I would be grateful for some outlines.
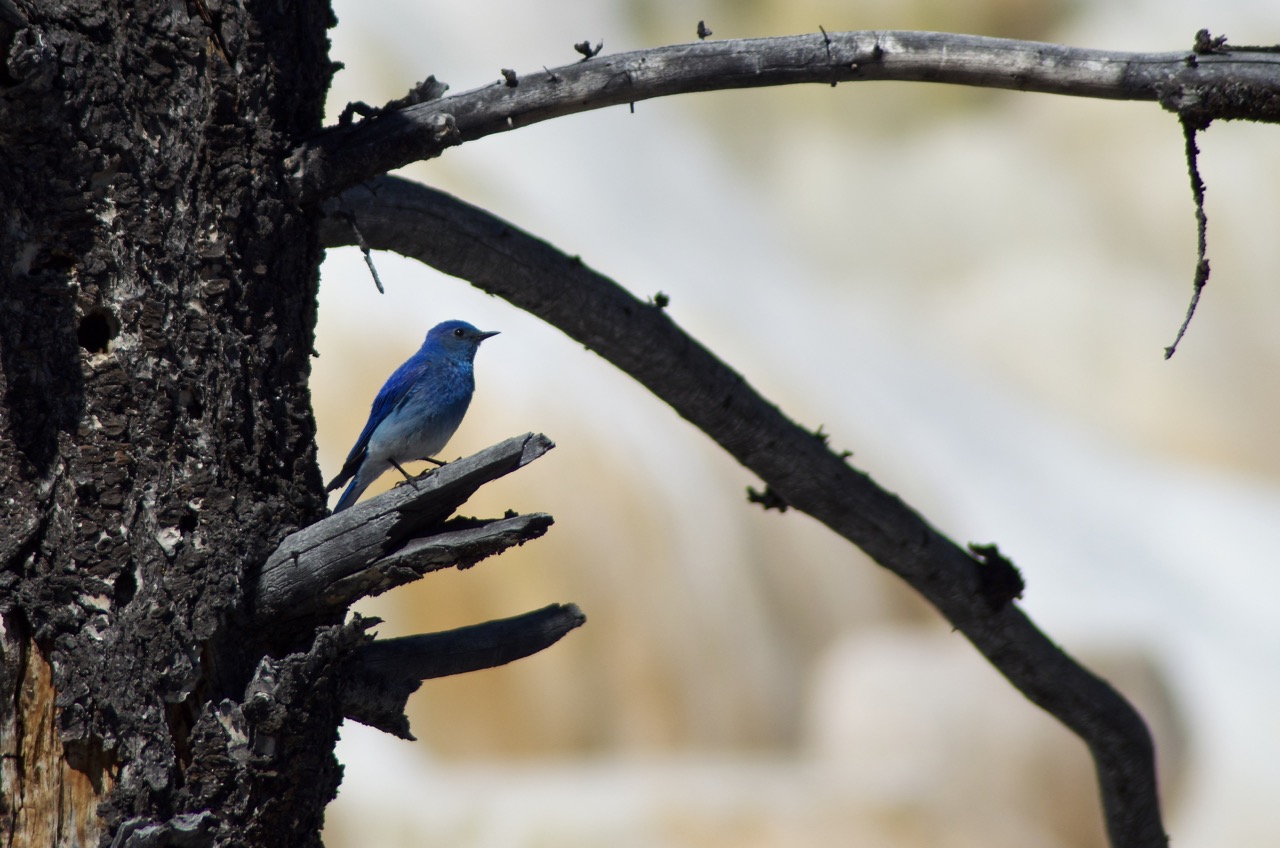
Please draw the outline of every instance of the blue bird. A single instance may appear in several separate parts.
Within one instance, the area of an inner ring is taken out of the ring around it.
[[[429,331],[421,348],[394,372],[377,394],[367,422],[338,475],[328,485],[325,491],[332,491],[351,480],[334,509],[335,514],[354,504],[367,487],[385,471],[394,467],[409,479],[401,463],[422,459],[443,464],[433,456],[443,449],[462,421],[474,392],[473,362],[480,343],[498,332],[484,332],[463,321],[453,320],[438,324]]]

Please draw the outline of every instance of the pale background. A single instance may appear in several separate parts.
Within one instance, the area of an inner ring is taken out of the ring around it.
[[[1190,333],[1172,362],[1162,360],[1190,297],[1196,231],[1178,121],[1157,106],[882,82],[703,94],[569,117],[467,145],[405,173],[490,209],[613,277],[642,297],[667,292],[672,316],[799,422],[829,431],[832,443],[958,541],[996,542],[1024,570],[1027,612],[1052,636],[1140,702],[1160,745],[1170,832],[1179,846],[1270,846],[1280,843],[1280,553],[1280,162],[1276,127],[1218,123],[1201,137],[1213,275]],[[807,517],[748,507],[743,489],[759,482],[627,377],[540,321],[411,261],[376,255],[388,293],[379,296],[355,249],[331,251],[323,272],[313,389],[325,478],[338,470],[380,384],[436,321],[457,317],[502,333],[479,352],[476,401],[445,455],[453,458],[526,430],[546,432],[560,447],[463,507],[468,514],[547,510],[558,521],[546,538],[463,573],[445,572],[359,607],[385,619],[382,635],[440,630],[569,600],[584,607],[589,623],[543,654],[503,668],[428,683],[410,702],[415,744],[347,723],[338,752],[347,774],[324,835],[328,846],[1089,846],[1102,844],[1091,772],[1082,745],[1013,690],[893,578]],[[418,3],[338,1],[332,119],[350,99],[381,104],[432,73],[460,92],[496,81],[503,66],[525,74],[577,60],[571,44],[587,38],[614,52],[691,40],[700,18],[721,38],[880,28],[952,30],[1126,50],[1184,50],[1202,26],[1242,44],[1280,42],[1280,5],[1262,1],[813,0]]]

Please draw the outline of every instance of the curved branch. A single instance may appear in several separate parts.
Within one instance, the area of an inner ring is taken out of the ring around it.
[[[1140,716],[1112,687],[1073,661],[1036,628],[1015,604],[993,599],[984,565],[928,524],[920,515],[830,450],[823,439],[793,423],[720,360],[677,327],[661,307],[640,302],[608,278],[514,226],[446,194],[401,179],[385,177],[345,193],[341,206],[358,217],[362,232],[374,248],[394,250],[468,281],[544,319],[625,371],[703,431],[767,484],[773,496],[821,521],[909,583],[928,600],[1018,689],[1084,739],[1095,761],[1111,841],[1114,846],[1166,846],[1161,820],[1151,738]],[[331,216],[322,227],[322,242],[329,247],[352,244],[351,229]]]
[[[520,77],[516,86],[502,80],[464,93],[380,113],[353,126],[333,128],[297,148],[286,163],[296,196],[303,202],[321,200],[365,180],[417,160],[433,158],[451,146],[556,117],[674,94],[792,84],[888,80],[936,82],[1110,99],[1156,101],[1202,127],[1215,118],[1280,122],[1280,54],[1249,47],[1236,52],[1219,45],[1210,52],[1139,53],[1095,50],[1044,43],[945,33],[898,31],[871,31],[806,35],[684,44],[606,56]]]

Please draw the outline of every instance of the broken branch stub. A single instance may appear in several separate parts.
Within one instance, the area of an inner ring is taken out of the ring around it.
[[[550,646],[587,620],[575,604],[552,604],[544,608],[505,619],[495,620],[447,631],[374,641],[361,646],[352,658],[352,670],[343,691],[343,712],[346,717],[403,738],[412,740],[405,709],[408,696],[419,688],[422,681],[502,665],[538,652]]]
[[[555,446],[546,436],[531,433],[516,437],[434,470],[392,490],[358,504],[286,537],[264,565],[255,592],[254,617],[272,625],[341,616],[354,600],[415,580],[427,572],[451,566],[468,567],[491,555],[544,534],[554,519],[542,512],[487,520],[447,518],[484,484],[519,469]]]

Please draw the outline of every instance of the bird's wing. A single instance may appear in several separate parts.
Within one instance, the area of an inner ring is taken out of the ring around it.
[[[388,415],[405,401],[416,382],[421,378],[429,360],[415,355],[400,366],[383,385],[373,403],[368,421],[346,459],[340,473],[326,486],[326,491],[332,491],[344,485],[357,471],[367,455],[369,441],[375,431]]]

